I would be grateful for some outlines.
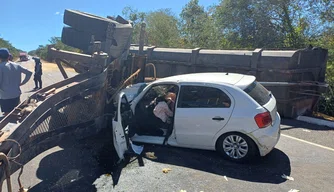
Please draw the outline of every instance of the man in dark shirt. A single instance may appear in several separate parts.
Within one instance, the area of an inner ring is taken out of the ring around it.
[[[40,58],[36,57],[33,58],[35,62],[35,75],[34,73],[35,88],[33,89],[41,89],[42,87],[42,78],[41,80],[42,72],[42,64],[40,60]]]

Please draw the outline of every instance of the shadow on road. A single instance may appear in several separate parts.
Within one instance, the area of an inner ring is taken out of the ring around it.
[[[118,159],[112,143],[112,134],[103,130],[99,135],[79,141],[62,142],[61,146],[63,150],[55,152],[45,157],[40,161],[36,176],[42,181],[28,191],[33,192],[48,191],[69,191],[73,192],[92,191],[96,190],[93,183],[100,175],[108,173],[112,175],[114,186],[122,182],[120,179],[122,171],[129,163],[130,159],[120,164],[116,164]],[[237,164],[224,160],[214,151],[199,150],[169,147],[163,146],[145,145],[143,155],[146,152],[154,152],[157,159],[153,160],[144,157],[133,158],[131,161],[138,161],[138,165],[134,162],[135,166],[143,166],[142,169],[150,169],[153,164],[145,165],[145,162],[150,161],[166,164],[173,166],[179,166],[236,179],[253,182],[278,184],[287,181],[280,176],[283,174],[290,175],[291,171],[290,161],[288,156],[278,149],[274,149],[271,153],[251,164]]]
[[[39,165],[36,176],[43,181],[29,190],[29,191],[33,192],[50,191],[82,191],[84,188],[88,191],[94,191],[94,187],[91,185],[94,181],[96,176],[91,173],[96,172],[94,167],[90,165],[95,163],[87,162],[92,160],[90,156],[81,155],[86,152],[79,153],[81,152],[74,150],[66,149],[61,151],[55,152],[49,155],[42,160]]]
[[[275,149],[265,157],[263,157],[250,164],[238,164],[222,159],[222,157],[213,151],[200,150],[170,147],[149,145],[145,145],[143,154],[147,152],[154,152],[157,159],[154,160],[146,158],[144,155],[138,157],[130,162],[135,161],[139,161],[137,166],[143,166],[143,169],[152,169],[153,164],[147,165],[144,164],[145,161],[151,161],[171,165],[177,167],[179,166],[193,169],[227,177],[252,182],[278,184],[287,181],[280,176],[284,174],[290,175],[291,171],[291,167],[289,158],[286,154],[279,150]],[[130,163],[126,162],[117,166],[112,166],[111,162],[116,162],[109,158],[115,158],[115,156],[111,156],[111,151],[105,151],[105,154],[99,163],[104,162],[102,166],[105,173],[111,173],[113,180],[114,186],[118,184],[122,173],[122,170]]]
[[[269,154],[250,164],[238,164],[222,159],[222,157],[215,152],[211,151],[188,149],[168,147],[158,146],[153,146],[145,145],[145,152],[154,152],[157,159],[152,161],[171,165],[180,166],[211,173],[236,179],[253,182],[268,183],[278,184],[287,181],[280,176],[283,174],[290,175],[291,171],[290,161],[288,156],[280,150],[275,149]]]
[[[292,119],[282,119],[281,124],[289,127],[284,127],[280,128],[283,130],[287,130],[299,128],[311,130],[320,131],[327,131],[332,130],[334,129],[326,126],[323,126],[312,124],[305,122]]]
[[[63,150],[51,153],[45,157],[39,162],[39,166],[36,172],[36,176],[42,181],[38,184],[32,187],[28,192],[64,192],[71,191],[69,192],[96,191],[94,184],[93,183],[103,172],[99,166],[97,157],[99,156],[99,151],[105,144],[105,139],[108,136],[101,132],[101,134],[92,137],[77,141],[69,139],[60,143],[59,145]]]

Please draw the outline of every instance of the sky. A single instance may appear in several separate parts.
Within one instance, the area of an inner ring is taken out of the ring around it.
[[[60,37],[63,26],[63,14],[65,9],[71,9],[78,10],[105,17],[108,15],[112,16],[117,15],[122,15],[123,7],[130,6],[143,12],[156,10],[163,8],[171,8],[176,15],[179,15],[182,9],[190,0],[106,0],[98,0],[94,1],[90,0],[58,0],[54,1],[48,0],[4,0],[2,3],[0,13],[2,19],[0,19],[0,37],[11,42],[16,48],[26,51],[34,50],[40,45],[44,45],[49,43],[49,38],[55,36]],[[207,7],[218,3],[220,0],[199,0],[199,4]]]

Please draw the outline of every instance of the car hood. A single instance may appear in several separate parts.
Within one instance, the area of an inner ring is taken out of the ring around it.
[[[147,83],[139,83],[131,85],[130,85],[126,87],[126,88],[121,91],[124,92],[129,102],[130,102],[141,93],[144,88],[149,84]]]

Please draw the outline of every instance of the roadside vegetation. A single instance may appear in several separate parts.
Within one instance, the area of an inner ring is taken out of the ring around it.
[[[138,44],[139,39],[140,23],[145,22],[147,27],[146,40],[146,44],[161,47],[190,48],[200,47],[210,49],[253,49],[257,48],[276,49],[299,49],[307,47],[310,43],[313,47],[321,47],[329,50],[329,55],[327,65],[327,79],[333,91],[334,80],[334,1],[326,0],[224,0],[217,4],[207,7],[200,6],[198,0],[190,0],[183,8],[179,16],[168,9],[162,9],[143,12],[132,7],[125,7],[123,11],[123,16],[127,19],[134,21],[134,31],[131,43]],[[324,95],[318,106],[318,111],[334,117],[334,101],[333,92]],[[79,51],[61,43],[60,38],[54,37],[50,39],[50,44],[56,44],[57,48],[73,51]],[[41,44],[37,49],[29,54],[36,54],[43,58],[46,57],[47,46]]]
[[[35,50],[29,51],[28,54],[33,56],[35,55],[40,57],[45,60],[47,60],[47,56],[48,46],[50,44],[54,45],[55,48],[69,51],[76,52],[81,52],[80,50],[72,47],[68,46],[61,42],[61,38],[59,37],[52,37],[51,39],[50,37],[49,44],[47,45],[39,45],[39,47]]]
[[[10,52],[15,58],[19,56],[19,52],[22,52],[22,50],[15,48],[9,41],[5,40],[2,38],[0,38],[0,47],[4,47],[9,49]]]

